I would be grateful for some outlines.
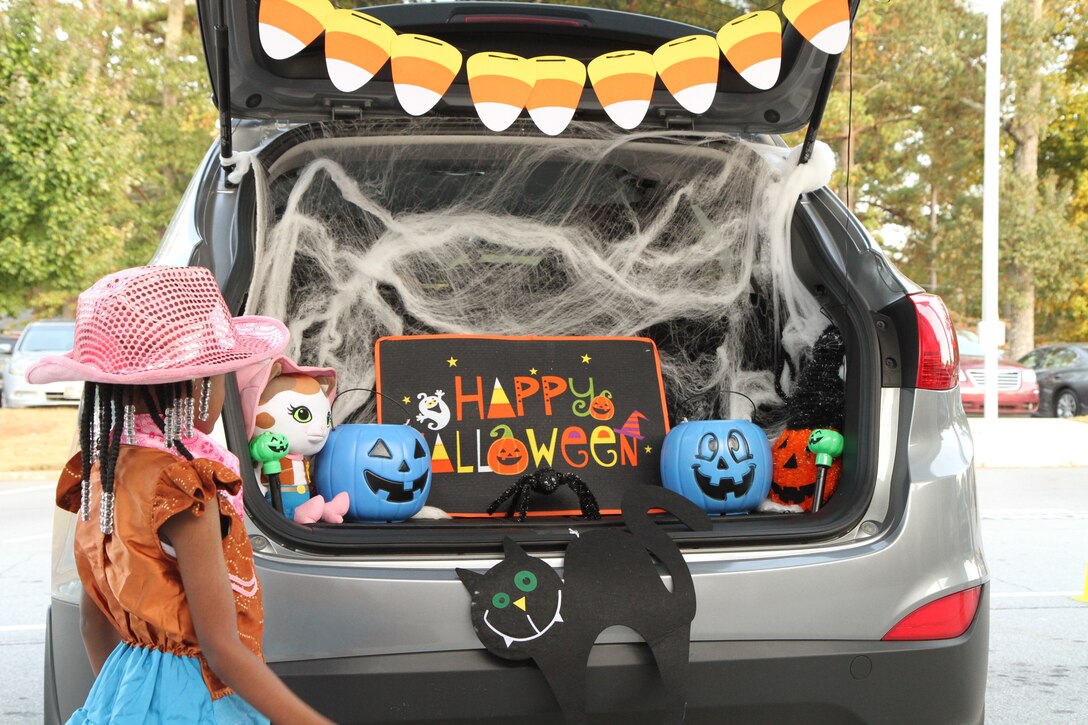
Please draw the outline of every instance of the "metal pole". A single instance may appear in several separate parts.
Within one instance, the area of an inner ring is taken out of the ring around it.
[[[998,317],[999,198],[1000,142],[1001,40],[1001,22],[1002,0],[989,0],[987,27],[985,94],[983,235],[982,246],[983,267],[982,284],[982,320],[980,324],[980,339],[984,348],[984,418],[992,420],[998,417],[997,373],[998,347],[1003,341],[1003,326]]]

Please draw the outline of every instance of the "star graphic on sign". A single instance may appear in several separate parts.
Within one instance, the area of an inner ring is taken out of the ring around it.
[[[456,367],[457,365],[458,360],[455,358],[451,356],[446,362],[448,363],[449,367]]]
[[[538,371],[534,366],[534,368],[530,368],[529,372],[530,372],[531,375],[536,375]]]
[[[408,404],[410,403],[410,399],[409,396],[405,396],[401,399],[404,404]]]
[[[653,449],[652,450],[652,446],[648,445],[646,445],[644,449],[646,453],[651,453]]]
[[[586,364],[590,363],[591,358],[588,354],[584,354],[581,358],[581,361]]]

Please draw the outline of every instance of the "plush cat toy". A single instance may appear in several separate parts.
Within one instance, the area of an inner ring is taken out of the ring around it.
[[[342,523],[350,503],[348,494],[343,492],[328,501],[311,490],[308,459],[322,449],[332,427],[331,407],[335,392],[335,371],[328,368],[302,367],[282,356],[268,365],[239,376],[243,410],[246,414],[247,434],[250,439],[268,431],[281,434],[288,439],[289,453],[280,461],[282,469],[279,480],[284,515],[299,523],[309,524],[319,521]],[[258,468],[258,479],[267,486],[267,479]]]

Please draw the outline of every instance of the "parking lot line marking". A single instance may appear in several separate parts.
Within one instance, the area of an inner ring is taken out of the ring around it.
[[[1078,591],[1061,591],[1059,592],[997,592],[991,593],[991,598],[1034,598],[1057,597],[1073,597],[1082,593]]]
[[[1,542],[4,544],[12,544],[21,543],[43,539],[50,538],[52,537],[52,532],[44,532],[28,536],[6,539]]]
[[[27,624],[25,625],[0,625],[0,632],[36,631],[42,631],[46,628],[45,624]]]

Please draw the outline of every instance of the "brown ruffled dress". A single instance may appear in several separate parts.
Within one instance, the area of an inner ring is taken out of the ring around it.
[[[116,462],[114,532],[104,536],[99,527],[100,484],[97,464],[92,468],[90,517],[87,521],[76,520],[75,559],[84,589],[118,631],[123,642],[117,650],[128,647],[162,652],[185,658],[196,658],[209,701],[240,699],[211,670],[200,649],[177,564],[170,547],[159,540],[159,530],[163,523],[184,510],[200,517],[213,509],[223,522],[223,552],[234,596],[237,626],[241,641],[260,658],[262,654],[263,610],[261,591],[256,575],[250,543],[238,514],[220,492],[236,494],[242,484],[237,475],[219,463],[202,459],[187,461],[161,450],[134,446],[122,446]],[[78,513],[80,502],[81,465],[78,453],[70,460],[59,480],[56,499],[58,507]],[[107,662],[82,712],[87,716],[101,682],[111,665]],[[99,713],[97,717],[72,718],[74,722],[96,722],[110,714]],[[170,693],[159,692],[153,695],[168,706]]]

